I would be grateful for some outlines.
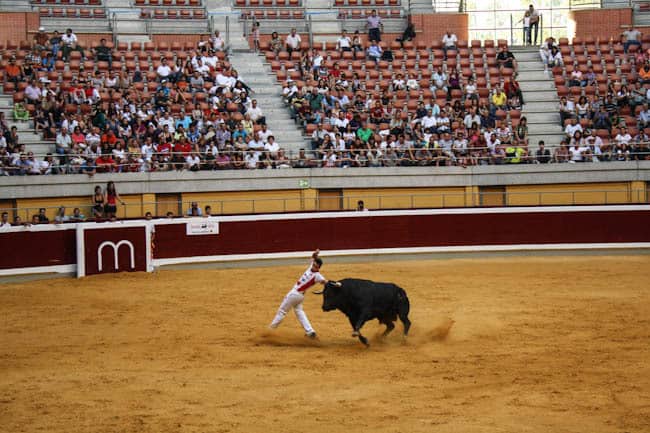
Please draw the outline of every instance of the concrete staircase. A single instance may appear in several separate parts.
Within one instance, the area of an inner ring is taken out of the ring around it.
[[[521,114],[527,118],[529,129],[529,146],[531,150],[535,150],[539,141],[544,140],[547,146],[552,145],[558,145],[564,136],[563,129],[560,125],[560,119],[558,106],[559,101],[553,80],[544,70],[544,66],[540,59],[538,49],[526,47],[514,47],[510,49],[517,60],[519,71],[518,80],[521,87],[525,103]]]
[[[54,143],[45,141],[42,139],[40,134],[35,134],[34,132],[33,121],[14,121],[12,112],[13,106],[13,99],[12,95],[0,94],[0,112],[4,113],[7,124],[9,127],[16,126],[19,134],[19,141],[21,144],[25,144],[26,151],[32,151],[42,159],[42,156],[49,152],[54,152]]]
[[[233,51],[230,57],[230,62],[240,75],[244,82],[252,88],[255,93],[251,97],[256,99],[265,116],[269,129],[273,132],[277,142],[291,155],[297,154],[300,148],[307,145],[301,131],[290,117],[289,111],[284,105],[281,98],[281,87],[277,85],[275,77],[263,62],[263,57],[253,52]]]

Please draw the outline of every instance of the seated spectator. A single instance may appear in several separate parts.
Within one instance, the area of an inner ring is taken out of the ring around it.
[[[638,123],[638,128],[640,129],[644,129],[650,127],[650,109],[647,102],[642,105],[642,109],[639,113],[637,117]]]
[[[591,105],[588,100],[585,96],[580,96],[579,101],[575,104],[576,114],[579,119],[591,119],[592,115],[591,109]]]
[[[570,119],[574,117],[576,112],[576,107],[572,100],[567,100],[566,96],[562,96],[560,100],[560,104],[559,108],[560,114],[560,122],[562,127],[565,127],[565,119]]]
[[[109,71],[112,67],[112,55],[111,50],[106,44],[106,39],[102,38],[99,45],[95,48],[90,50],[94,53],[96,61],[104,61],[108,62]]]
[[[24,104],[20,102],[16,102],[12,110],[13,117],[15,121],[29,121],[30,119],[30,115],[29,111],[25,108]]]
[[[46,209],[44,208],[39,208],[38,214],[36,215],[38,224],[49,224],[49,219],[46,214]]]
[[[490,109],[492,113],[499,109],[503,110],[507,110],[507,95],[502,91],[501,87],[497,86],[490,100],[491,105]]]
[[[218,52],[219,51],[224,51],[225,49],[225,43],[224,39],[220,36],[220,31],[216,30],[210,40],[212,47],[213,50]]]
[[[602,139],[596,134],[596,130],[586,131],[585,138],[585,145],[589,148],[590,162],[598,162],[604,159],[602,150],[604,147]]]
[[[270,48],[276,55],[282,50],[283,44],[281,39],[276,31],[274,31],[271,36],[271,39],[269,43]]]
[[[5,73],[7,81],[13,82],[17,86],[19,82],[23,80],[23,72],[21,68],[16,64],[16,58],[12,56],[9,60],[9,62],[5,68]]]
[[[517,73],[517,63],[513,53],[512,53],[507,46],[502,46],[498,54],[496,59],[498,65],[500,69],[507,68],[513,69]]]
[[[337,50],[341,51],[342,52],[347,51],[351,51],[352,49],[352,41],[348,35],[345,29],[343,29],[341,34],[339,38],[337,39],[336,46]]]
[[[548,65],[551,53],[553,47],[557,48],[557,45],[553,37],[549,37],[541,44],[540,49],[540,57],[543,64]]]
[[[416,36],[415,28],[413,24],[409,22],[407,26],[400,37],[395,40],[400,43],[400,47],[404,49],[404,42],[414,40]],[[444,45],[444,36],[443,38],[443,47]]]
[[[117,165],[115,161],[112,157],[111,153],[105,152],[100,154],[100,155],[95,161],[96,171],[99,173],[111,173],[117,171]]]
[[[352,49],[356,52],[360,52],[364,50],[362,41],[359,30],[355,30],[355,31],[352,38]]]
[[[448,76],[441,67],[438,67],[432,75],[431,84],[432,82],[431,90],[435,92],[435,90],[444,90],[446,93],[448,90]]]
[[[72,31],[72,29],[68,28],[63,36],[61,36],[61,41],[63,57],[63,60],[67,62],[69,60],[69,56],[70,52],[74,51],[78,51],[81,55],[82,59],[86,60],[85,59],[84,51],[78,43],[77,37]]]
[[[449,30],[443,35],[442,40],[442,46],[444,53],[444,59],[447,60],[447,52],[451,50],[457,50],[457,45],[458,39],[456,35]]]
[[[520,109],[524,104],[524,100],[522,91],[518,82],[513,76],[509,76],[504,85],[504,91],[508,99],[508,105],[511,107]]]
[[[300,51],[300,46],[302,41],[300,36],[301,35],[297,34],[296,28],[292,28],[290,34],[286,37],[285,42],[285,48],[290,54],[294,51]]]
[[[70,221],[70,217],[69,216],[65,214],[65,207],[61,205],[58,209],[54,219],[55,223],[62,223]]]
[[[369,60],[373,60],[377,63],[382,57],[383,51],[381,47],[377,44],[377,42],[373,40],[367,50],[367,56]]]
[[[80,208],[76,207],[73,209],[73,213],[70,217],[69,220],[72,222],[80,222],[85,221],[85,215],[81,213]]]
[[[203,212],[201,208],[202,207],[199,207],[197,202],[191,202],[191,204],[187,211],[187,216],[203,216]]]
[[[552,48],[548,58],[547,65],[548,68],[561,67],[565,66],[564,65],[563,59],[561,53],[558,48],[554,46]]]
[[[53,58],[56,59],[59,51],[61,48],[62,44],[62,40],[61,36],[57,30],[54,30],[52,37],[49,39],[48,44],[52,54]]]
[[[572,117],[570,123],[566,126],[564,131],[568,139],[570,139],[574,136],[575,132],[579,131],[581,134],[583,131],[583,129],[581,125],[577,122],[577,118],[576,117]]]
[[[169,65],[167,59],[163,57],[161,60],[161,64],[157,67],[156,72],[159,81],[162,83],[171,78],[170,76],[172,73],[172,69]]]
[[[581,87],[585,87],[587,84],[586,80],[584,79],[583,75],[578,66],[577,62],[574,63],[574,68],[570,75],[569,80],[569,86],[572,87],[576,86]]]
[[[642,46],[641,42],[642,36],[641,32],[636,29],[632,26],[621,34],[625,39],[624,46],[624,52],[627,53],[630,46],[634,45],[640,48]]]
[[[650,62],[646,61],[640,68],[638,72],[638,76],[640,81],[641,81],[641,84],[650,84]]]
[[[542,164],[549,164],[552,160],[550,151],[545,146],[545,142],[541,140],[538,143],[538,148],[535,153],[535,163]]]

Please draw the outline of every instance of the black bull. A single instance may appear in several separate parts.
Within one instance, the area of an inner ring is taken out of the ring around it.
[[[411,323],[408,317],[410,306],[406,292],[398,286],[392,283],[383,283],[366,280],[349,278],[335,282],[331,281],[326,284],[323,291],[314,293],[323,295],[323,311],[330,311],[338,309],[347,316],[353,328],[353,337],[358,337],[363,344],[368,345],[368,339],[360,334],[360,330],[366,321],[377,318],[380,323],[387,325],[383,335],[389,334],[395,327],[394,322],[399,317],[404,326],[404,336],[408,334]]]

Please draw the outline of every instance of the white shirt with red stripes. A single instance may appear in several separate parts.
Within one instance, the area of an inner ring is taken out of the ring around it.
[[[310,265],[300,278],[298,280],[292,289],[300,293],[304,293],[311,287],[317,283],[321,283],[327,280],[320,272],[312,272],[312,263]]]

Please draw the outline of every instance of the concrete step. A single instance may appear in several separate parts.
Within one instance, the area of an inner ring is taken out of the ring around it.
[[[533,91],[529,92],[524,92],[524,98],[527,104],[531,102],[555,102],[559,101],[558,97],[556,92],[540,91]]]
[[[550,112],[546,113],[522,113],[522,116],[526,117],[529,125],[536,124],[554,124],[559,126],[560,117],[559,112],[555,113],[556,112]]]
[[[520,82],[520,85],[522,92],[541,91],[549,91],[556,92],[556,91],[553,81],[527,81],[525,82]]]
[[[530,134],[535,134],[539,135],[548,134],[561,134],[562,130],[559,124],[559,115],[556,123],[552,123],[536,124],[534,128],[530,128],[529,131]]]
[[[540,59],[539,52],[537,51],[515,52],[513,50],[513,54],[518,63],[532,61],[538,61],[539,63]]]
[[[558,102],[530,102],[526,101],[526,103],[521,113],[545,113],[549,112],[558,111]]]
[[[527,81],[543,81],[550,80],[548,75],[544,72],[542,67],[541,71],[539,70],[519,71],[518,73],[517,80],[521,83]]]

